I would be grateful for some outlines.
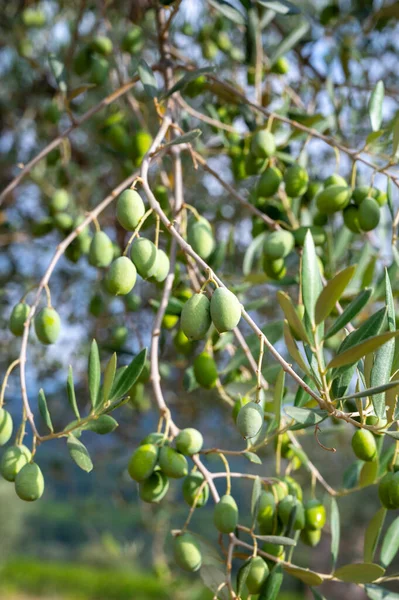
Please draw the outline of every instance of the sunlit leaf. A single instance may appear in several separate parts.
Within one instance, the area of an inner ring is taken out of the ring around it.
[[[335,277],[328,282],[321,292],[317,300],[315,308],[315,318],[316,324],[323,322],[330,314],[341,297],[348,284],[352,278],[356,270],[356,266],[349,266],[335,275]]]
[[[379,130],[382,122],[382,113],[384,97],[384,86],[383,81],[380,80],[376,85],[371,94],[368,107],[370,119],[371,124],[373,131]]]
[[[389,566],[397,554],[399,549],[399,516],[391,523],[384,537],[381,549],[381,555],[380,559],[383,566],[386,568]]]
[[[84,471],[89,472],[93,469],[93,464],[91,460],[90,456],[86,448],[83,443],[78,440],[73,434],[69,434],[67,440],[67,446],[70,454],[75,463]]]
[[[349,583],[370,583],[384,575],[385,570],[381,566],[374,563],[353,563],[341,567],[334,572],[334,576],[340,580]]]
[[[73,373],[72,366],[69,366],[67,382],[67,390],[68,400],[71,407],[77,419],[80,419],[80,415],[77,404],[73,378]]]
[[[54,430],[49,410],[48,409],[46,398],[43,389],[40,388],[38,398],[38,406],[40,414],[45,424],[49,430],[50,430],[53,434]]]
[[[101,369],[99,352],[97,342],[93,339],[91,346],[89,357],[88,368],[88,375],[90,398],[93,409],[96,409],[99,402],[99,395],[101,375]]]
[[[385,520],[387,510],[383,507],[377,511],[371,519],[368,525],[365,533],[364,544],[364,562],[372,562],[378,542],[383,525]]]
[[[156,98],[159,94],[159,92],[157,84],[156,79],[152,70],[146,62],[142,58],[138,65],[138,72],[140,80],[143,85],[145,91],[147,95],[151,98]]]
[[[339,354],[327,364],[327,369],[335,368],[349,364],[353,364],[369,353],[374,351],[382,346],[392,339],[399,335],[399,331],[392,332],[383,333],[362,342]]]

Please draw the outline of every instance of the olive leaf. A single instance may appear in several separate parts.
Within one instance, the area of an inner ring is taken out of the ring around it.
[[[297,393],[296,391],[294,402],[294,406],[301,408],[307,404],[311,399],[311,397],[308,392],[304,390],[303,386],[298,386]],[[305,375],[303,379],[308,386],[315,391],[317,391],[315,384],[313,380],[309,375]]]
[[[38,398],[38,406],[40,414],[45,424],[52,434],[54,430],[49,410],[48,409],[47,403],[44,390],[40,388]]]
[[[315,308],[315,318],[316,324],[319,324],[325,320],[330,314],[341,297],[344,291],[351,280],[357,267],[353,265],[346,268],[336,274],[334,278],[330,280],[321,292],[317,300]]]
[[[324,581],[322,577],[317,573],[308,569],[297,567],[292,567],[284,566],[284,570],[289,574],[294,577],[298,579],[307,585],[314,586],[321,585]]]
[[[208,66],[202,68],[191,71],[187,73],[176,82],[166,93],[161,95],[160,99],[162,100],[169,97],[178,91],[183,91],[190,82],[194,80],[203,75],[209,74],[215,72],[215,67]]]
[[[380,80],[376,85],[371,94],[368,107],[371,125],[373,131],[379,130],[382,122],[382,113],[384,97],[384,83]]]
[[[88,368],[88,375],[90,398],[93,409],[96,409],[99,401],[99,395],[101,375],[101,369],[99,353],[97,342],[93,339],[89,355]]]
[[[284,324],[284,337],[287,349],[291,357],[304,372],[304,373],[309,374],[309,370],[302,357],[292,335],[288,322],[285,319]]]
[[[251,272],[254,260],[261,255],[264,241],[266,236],[264,232],[254,238],[248,246],[245,252],[243,262],[243,273],[245,277]]]
[[[344,582],[361,584],[364,583],[370,583],[384,575],[385,569],[374,563],[369,562],[365,563],[354,563],[342,566],[334,572],[334,577]]]
[[[258,455],[252,452],[246,451],[247,452],[243,452],[243,456],[247,458],[251,463],[258,464],[262,464],[262,462]]]
[[[251,558],[249,558],[239,569],[237,573],[237,593],[240,598],[242,595],[247,578],[251,569]]]
[[[93,469],[93,464],[91,460],[90,456],[86,448],[83,443],[78,440],[73,434],[69,434],[67,440],[67,446],[71,457],[78,466],[84,471],[89,472]]]
[[[373,461],[364,463],[361,469],[359,477],[359,484],[361,487],[365,487],[374,483],[377,477],[378,473],[378,459]]]
[[[334,497],[331,497],[330,504],[330,517],[331,539],[331,550],[333,569],[335,566],[337,561],[339,549],[340,539],[340,518],[338,506],[337,502]]]
[[[67,381],[67,394],[69,403],[75,415],[78,420],[80,419],[80,415],[77,404],[73,378],[73,372],[71,364],[69,367]]]
[[[399,380],[389,381],[388,383],[358,391],[358,392],[344,396],[340,398],[336,398],[336,400],[345,401],[351,399],[366,397],[370,397],[381,392],[383,392],[399,386]]]
[[[245,25],[245,18],[237,9],[226,2],[221,3],[214,0],[208,0],[208,3],[225,17],[238,25]]]
[[[147,349],[145,348],[134,358],[128,367],[124,369],[121,375],[118,379],[115,378],[114,386],[112,388],[109,400],[112,401],[126,395],[127,393],[137,380],[141,373],[145,364],[146,359]]]
[[[355,363],[363,357],[384,345],[386,343],[399,335],[399,331],[392,332],[383,333],[368,339],[358,344],[339,354],[328,363],[327,369],[335,368],[346,365]]]
[[[279,564],[276,564],[271,570],[269,575],[263,585],[258,596],[258,600],[277,600],[279,595],[284,576],[282,568]]]
[[[307,334],[302,321],[299,317],[297,311],[296,311],[291,299],[288,294],[282,291],[277,291],[277,298],[281,308],[283,310],[285,317],[292,329],[295,333],[302,341],[309,342]]]
[[[285,371],[281,368],[275,384],[274,392],[273,397],[274,410],[276,422],[275,428],[279,428],[281,415],[281,406],[283,398],[284,393],[285,379]]]
[[[301,10],[298,7],[287,0],[257,0],[257,3],[279,14],[283,15],[300,14]]]
[[[300,408],[293,406],[284,408],[286,414],[293,419],[298,423],[304,427],[313,426],[321,422],[327,418],[328,414],[326,411],[318,409],[312,409]]]
[[[50,54],[48,59],[51,71],[56,81],[58,87],[61,92],[65,94],[67,90],[67,86],[66,77],[67,76],[64,64],[58,59],[54,53]]]
[[[374,515],[371,519],[368,525],[365,533],[364,544],[364,554],[363,554],[365,562],[372,562],[381,532],[385,519],[387,511],[384,507],[381,507]],[[387,565],[383,565],[386,567]]]
[[[116,353],[113,353],[106,367],[104,372],[103,389],[103,403],[108,401],[109,397],[114,381],[116,372],[117,362],[117,357]]]
[[[153,99],[159,96],[159,92],[157,84],[156,79],[152,70],[146,62],[142,58],[138,65],[138,72],[140,80],[143,85],[145,92],[149,97]]]
[[[251,502],[252,527],[254,527],[258,513],[259,507],[259,503],[262,491],[262,486],[260,478],[256,477],[254,480],[252,491]]]
[[[381,549],[381,553],[380,558],[382,565],[386,568],[390,565],[392,561],[395,557],[398,551],[399,547],[399,516],[391,523],[384,537]]]
[[[371,600],[399,600],[399,594],[391,591],[385,588],[380,587],[376,585],[365,585],[364,589],[370,599]]]
[[[192,142],[193,141],[197,138],[202,135],[202,133],[200,129],[194,129],[179,136],[168,142],[163,145],[163,148],[167,148],[176,145],[178,145]]]
[[[285,54],[290,50],[307,34],[310,27],[310,23],[304,20],[288,34],[283,39],[273,52],[270,57],[270,64],[274,64],[279,57]]]
[[[301,272],[301,287],[303,302],[308,317],[312,326],[315,326],[315,308],[318,297],[322,289],[322,285],[315,247],[311,232],[308,230],[305,237],[305,241],[303,249]]]
[[[295,539],[288,537],[284,536],[272,535],[258,535],[257,538],[262,541],[273,544],[278,545],[288,546],[292,547],[297,545],[297,543]]]
[[[98,434],[103,435],[113,432],[118,426],[118,422],[112,417],[106,414],[102,414],[96,419],[91,420],[86,423],[83,427],[84,430],[88,430]]]

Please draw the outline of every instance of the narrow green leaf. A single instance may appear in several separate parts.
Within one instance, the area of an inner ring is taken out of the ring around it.
[[[359,477],[359,486],[365,487],[374,483],[378,475],[378,459],[373,461],[364,463],[361,469]]]
[[[158,97],[159,93],[157,84],[156,79],[152,70],[146,62],[142,58],[138,65],[138,72],[140,80],[143,85],[145,92],[150,98],[154,98]]]
[[[326,600],[326,598],[321,594],[317,591],[311,588],[312,594],[313,594],[314,600]]]
[[[344,310],[342,314],[338,316],[334,323],[324,337],[325,340],[331,337],[346,326],[351,320],[355,318],[360,311],[365,307],[371,296],[373,292],[373,288],[366,288],[355,297],[352,301]]]
[[[288,323],[295,333],[302,341],[309,342],[307,334],[302,321],[299,317],[297,311],[296,311],[291,299],[288,294],[280,290],[277,293],[277,298],[281,308]]]
[[[67,96],[69,102],[76,98],[90,89],[96,87],[96,84],[88,83],[80,85],[76,88],[72,89],[68,94],[68,98]]]
[[[340,540],[340,517],[339,512],[338,505],[334,497],[331,497],[330,506],[331,513],[330,517],[331,535],[331,552],[332,558],[333,568],[335,568],[338,556]]]
[[[108,401],[111,390],[114,382],[117,364],[117,357],[116,353],[113,353],[106,367],[104,372],[103,391],[103,402]]]
[[[399,549],[399,516],[391,523],[384,537],[381,549],[381,554],[380,558],[382,565],[386,568],[389,566],[397,554]]]
[[[378,542],[383,525],[385,520],[387,510],[383,507],[376,512],[370,521],[368,525],[365,533],[364,544],[364,562],[372,562],[374,557],[375,552]]]
[[[230,4],[217,2],[216,0],[208,0],[208,3],[224,16],[230,20],[238,25],[245,25],[245,19],[243,15],[237,10],[232,6]]]
[[[318,409],[312,409],[300,408],[292,406],[284,409],[286,414],[297,422],[306,427],[315,425],[321,422],[326,419],[328,415],[326,411]]]
[[[67,90],[66,76],[66,72],[64,64],[59,60],[57,58],[55,54],[50,54],[48,59],[51,70],[56,82],[59,89],[64,95]]]
[[[89,388],[91,403],[93,410],[97,408],[99,400],[99,395],[101,375],[101,369],[99,353],[97,342],[93,339],[89,355],[88,368],[88,374]]]
[[[44,390],[40,388],[38,398],[38,405],[40,414],[45,424],[52,434],[54,430],[49,410],[48,409],[47,403]]]
[[[366,397],[373,396],[373,395],[399,386],[399,380],[395,380],[382,385],[362,390],[358,392],[345,396],[341,398],[337,398],[337,400],[345,401],[351,399]]]
[[[315,308],[317,299],[322,289],[322,285],[319,267],[313,239],[310,229],[306,234],[302,257],[301,278],[301,288],[303,301],[306,312],[312,325],[315,326]]]
[[[296,546],[297,544],[296,540],[292,538],[284,536],[272,535],[257,535],[257,539],[258,539],[265,542],[277,545],[290,546]]]
[[[118,422],[112,417],[106,414],[102,414],[96,419],[90,421],[82,427],[84,428],[82,429],[91,431],[100,435],[104,435],[113,432],[118,426]]]
[[[334,576],[342,581],[349,583],[355,583],[359,584],[366,583],[371,583],[383,575],[386,571],[381,566],[374,563],[353,563],[341,567],[334,572]]]
[[[284,324],[284,337],[287,349],[291,357],[296,363],[304,372],[304,373],[309,374],[309,370],[300,353],[292,335],[290,328],[287,321],[285,319]]]
[[[73,377],[73,373],[72,366],[69,366],[67,382],[67,392],[69,403],[75,415],[78,420],[80,419],[80,415],[77,404],[76,399],[74,384]]]
[[[255,524],[259,508],[259,501],[261,496],[262,490],[262,484],[260,478],[256,477],[253,484],[251,500],[251,508],[252,524]]]
[[[243,273],[245,277],[251,272],[254,261],[257,257],[261,255],[264,241],[265,237],[265,233],[261,233],[253,239],[247,248],[245,252],[243,263]]]
[[[242,595],[247,578],[249,573],[251,569],[251,559],[248,559],[239,569],[237,573],[237,593],[240,598]]]
[[[307,585],[312,586],[321,585],[323,582],[323,578],[319,574],[308,569],[297,567],[292,567],[284,566],[284,570],[289,574],[294,577],[298,579]]]
[[[394,220],[395,217],[393,203],[393,189],[392,182],[390,178],[387,178],[387,193],[388,205],[392,220]],[[397,251],[396,246],[394,249]]]
[[[355,363],[363,357],[379,348],[391,340],[399,335],[399,331],[395,331],[393,332],[388,332],[377,335],[362,342],[339,354],[327,364],[327,369],[336,368],[345,365]]]
[[[278,428],[280,424],[281,411],[281,407],[284,393],[285,379],[285,371],[281,368],[275,384],[273,400],[274,405],[274,409],[276,420],[276,427]]]
[[[392,152],[390,156],[395,157],[398,150],[399,144],[399,118],[397,117],[396,117],[393,124],[393,133],[392,148]]]
[[[385,431],[386,435],[387,435],[393,439],[398,440],[399,440],[399,431]]]
[[[371,600],[399,600],[399,594],[391,591],[385,588],[380,587],[376,585],[365,585],[364,588],[367,595]]]
[[[78,440],[73,434],[69,434],[67,440],[67,446],[70,454],[75,463],[84,471],[89,472],[93,469],[93,464],[91,460],[90,456],[86,448],[83,443]]]
[[[277,600],[279,595],[284,576],[282,568],[278,563],[272,569],[269,576],[268,576],[261,589],[257,600]]]
[[[123,372],[121,376],[114,386],[111,392],[111,397],[109,398],[111,401],[120,398],[126,394],[130,389],[132,385],[136,382],[142,371],[146,360],[147,349],[143,349],[133,360],[127,368]]]
[[[276,48],[270,57],[270,63],[273,65],[279,57],[285,54],[290,50],[306,35],[308,31],[310,26],[309,22],[304,20],[288,34],[284,38]]]
[[[286,0],[257,0],[258,4],[267,8],[279,14],[284,15],[296,14],[300,14],[300,10],[297,6]]]
[[[204,75],[212,73],[215,71],[215,67],[209,66],[191,71],[185,74],[182,78],[177,81],[175,85],[170,88],[167,93],[166,93],[161,96],[161,99],[165,99],[169,97],[178,91],[183,91],[190,82]]]
[[[294,400],[294,406],[301,408],[307,404],[311,399],[308,393],[299,385]],[[315,391],[317,391],[314,381],[306,374],[303,379],[308,386]]]
[[[382,113],[384,97],[384,86],[383,81],[379,80],[371,94],[368,107],[371,125],[373,131],[379,130],[382,122]]]
[[[323,322],[330,314],[341,297],[344,291],[351,280],[357,267],[353,265],[348,267],[336,274],[334,278],[330,280],[321,292],[317,300],[315,308],[315,318],[316,324]]]
[[[258,455],[252,452],[251,452],[248,451],[243,453],[243,456],[247,458],[251,463],[258,464],[262,464],[262,462]]]
[[[193,141],[197,138],[202,135],[202,133],[200,129],[195,129],[181,135],[166,143],[163,147],[165,148],[173,146],[178,145],[189,143]]]

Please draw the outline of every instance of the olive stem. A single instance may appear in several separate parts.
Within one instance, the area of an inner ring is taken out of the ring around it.
[[[258,363],[256,375],[257,375],[256,399],[256,403],[260,404],[260,395],[262,387],[261,383],[262,367],[263,358],[264,352],[264,339],[262,335],[260,338],[260,350]]]
[[[153,210],[149,208],[145,213],[140,219],[134,231],[128,241],[122,255],[125,256],[127,255],[129,248],[136,236],[138,236],[140,230],[147,218],[152,214]]]
[[[52,307],[51,298],[51,294],[50,289],[48,284],[46,283],[44,286],[45,291],[47,299],[47,307],[50,308]]]
[[[5,388],[6,390],[8,379],[9,377],[14,368],[20,363],[20,359],[15,359],[9,366],[6,371],[2,384],[0,392],[0,408],[2,408],[4,404]]]
[[[231,486],[230,469],[229,464],[224,454],[220,453],[219,454],[220,458],[224,464],[226,472],[226,495],[230,495],[231,493]]]

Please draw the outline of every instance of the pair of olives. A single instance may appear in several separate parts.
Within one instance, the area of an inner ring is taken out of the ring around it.
[[[234,329],[239,323],[241,316],[241,305],[236,296],[231,292],[225,288],[219,287],[213,293],[210,300],[202,293],[193,294],[186,302],[183,307],[181,314],[181,329],[189,340],[199,340],[205,338],[212,322],[219,334]]]
[[[10,482],[14,482],[17,495],[23,500],[28,501],[34,501],[40,498],[44,491],[44,479],[40,467],[35,463],[30,461],[32,458],[30,450],[23,444],[11,446],[6,449],[1,458],[0,465],[0,472],[4,479]],[[7,427],[11,437],[12,427],[12,420],[11,423],[11,433],[8,425],[4,423],[4,409],[0,409],[0,440],[4,441],[5,426]]]
[[[45,307],[36,314],[34,321],[35,331],[38,338],[45,345],[55,343],[59,336],[61,325],[61,320],[56,310],[51,307]],[[16,336],[23,336],[24,326],[30,310],[30,306],[23,302],[16,305],[13,309],[10,317],[9,324],[10,331]]]

